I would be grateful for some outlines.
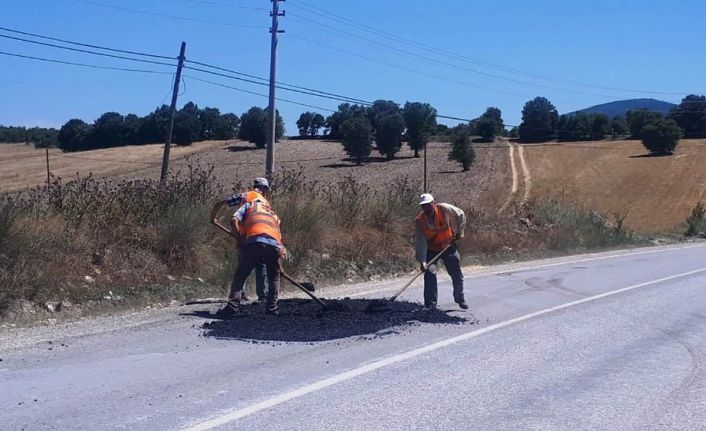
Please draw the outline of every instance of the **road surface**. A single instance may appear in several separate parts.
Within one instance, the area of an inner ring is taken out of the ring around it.
[[[704,430],[706,422],[706,243],[620,251],[509,265],[465,274],[469,313],[449,312],[469,319],[455,326],[425,324],[321,342],[266,342],[203,336],[203,317],[180,314],[185,308],[164,310],[155,314],[97,319],[72,326],[0,332],[0,430],[87,429],[153,430],[158,429],[407,430],[411,429],[538,430]],[[343,294],[360,297],[388,297],[402,282],[398,281],[347,287]],[[447,278],[440,285],[442,308],[455,310]],[[401,299],[421,301],[421,283],[415,283]]]

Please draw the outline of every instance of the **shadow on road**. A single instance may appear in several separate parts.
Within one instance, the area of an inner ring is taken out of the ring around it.
[[[354,336],[382,336],[407,326],[421,323],[444,324],[458,324],[475,321],[472,315],[455,310],[453,311],[469,317],[454,316],[440,309],[428,310],[416,303],[400,301],[384,304],[380,307],[371,307],[372,299],[349,299],[327,300],[330,309],[324,310],[315,302],[303,299],[286,299],[279,302],[280,316],[265,315],[262,305],[244,305],[234,317],[224,320],[209,311],[197,311],[181,314],[210,320],[202,325],[204,336],[225,339],[233,339],[259,341],[307,342],[331,340]]]

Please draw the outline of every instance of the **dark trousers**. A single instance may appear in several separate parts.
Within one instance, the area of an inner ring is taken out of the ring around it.
[[[265,300],[267,293],[266,268],[265,264],[258,264],[254,267],[255,277],[255,281],[256,293],[258,300]],[[247,281],[243,286],[243,295],[247,297],[248,290],[248,286]]]
[[[460,265],[460,256],[456,244],[454,244],[446,250],[439,260],[443,261],[444,265],[452,280],[454,301],[458,303],[464,302],[464,292],[463,294],[464,280]],[[437,278],[438,262],[429,267],[424,276],[424,297],[425,305],[435,305],[438,299]],[[426,261],[428,262],[439,253],[438,252],[428,251]]]
[[[243,287],[247,278],[252,271],[258,264],[262,264],[266,267],[268,286],[266,300],[268,309],[273,310],[277,308],[277,302],[280,280],[280,254],[277,248],[270,245],[259,243],[253,243],[244,246],[239,249],[238,258],[238,265],[232,281],[229,297],[229,301],[238,302]]]

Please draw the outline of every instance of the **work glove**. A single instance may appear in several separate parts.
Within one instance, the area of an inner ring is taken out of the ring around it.
[[[456,233],[453,240],[458,241],[463,237],[461,233]]]
[[[420,270],[421,272],[425,272],[427,270],[427,266],[426,263],[422,262],[421,264],[420,262]]]

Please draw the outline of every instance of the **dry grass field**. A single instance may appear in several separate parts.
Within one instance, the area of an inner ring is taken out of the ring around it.
[[[83,176],[93,173],[97,177],[105,177],[129,174],[139,175],[139,171],[152,170],[159,173],[163,149],[163,144],[132,146],[71,153],[65,153],[55,148],[49,150],[50,171],[53,175],[66,179],[72,178],[78,173]],[[36,186],[46,182],[46,166],[45,149],[35,149],[32,145],[18,144],[0,144],[0,191],[13,191]],[[171,156],[174,161],[187,155],[199,153],[223,146],[223,142],[214,141],[194,143],[190,146],[171,148]]]
[[[405,143],[395,160],[386,161],[374,150],[369,163],[357,167],[348,160],[340,142],[320,140],[303,140],[294,139],[281,141],[276,148],[275,161],[276,171],[291,170],[301,170],[304,177],[322,182],[330,181],[337,182],[348,176],[376,188],[405,177],[421,191],[423,182],[423,158],[413,158],[413,153]],[[464,207],[494,205],[501,206],[509,187],[509,177],[505,171],[507,148],[497,144],[479,144],[476,148],[476,161],[470,171],[463,173],[458,162],[447,161],[450,144],[442,143],[430,143],[428,151],[428,182],[430,190],[437,198]],[[243,183],[249,185],[253,178],[264,174],[266,150],[254,148],[253,144],[240,141],[233,141],[189,158],[215,167],[214,174],[222,184]],[[124,174],[122,178],[130,178],[136,175],[158,178],[159,168]],[[185,169],[188,161],[183,159],[172,164],[174,170]]]
[[[609,216],[627,212],[626,225],[639,233],[665,232],[677,228],[697,202],[706,198],[706,140],[683,140],[672,157],[645,157],[645,151],[639,141],[611,141],[514,145],[513,151],[506,142],[476,145],[477,160],[469,172],[462,172],[458,164],[447,160],[449,143],[430,143],[428,153],[428,185],[438,200],[451,202],[464,208],[477,207],[491,212],[509,203],[548,198],[598,211]],[[423,181],[423,158],[414,158],[406,144],[394,161],[386,161],[374,150],[370,162],[358,167],[348,160],[339,142],[291,139],[280,142],[276,148],[276,171],[300,170],[304,177],[322,182],[337,181],[348,176],[376,188],[404,177],[421,190]],[[50,150],[50,168],[53,175],[68,179],[78,174],[126,179],[159,177],[162,145],[145,145],[65,154],[56,149]],[[187,147],[172,147],[172,171],[185,169],[190,160],[213,166],[215,176],[223,185],[247,184],[256,176],[263,175],[266,151],[243,141],[199,142]],[[0,191],[11,191],[42,184],[46,178],[44,151],[23,144],[1,144],[0,149]],[[516,191],[513,196],[511,153],[515,164]],[[528,173],[531,178],[530,191],[526,180]]]
[[[706,201],[706,140],[687,140],[681,141],[674,155],[666,157],[646,157],[646,151],[639,141],[613,141],[528,145],[524,145],[525,155],[532,178],[532,193],[534,197],[549,197],[565,202],[574,203],[608,215],[627,212],[626,223],[630,229],[643,233],[663,232],[678,228],[698,201]]]

